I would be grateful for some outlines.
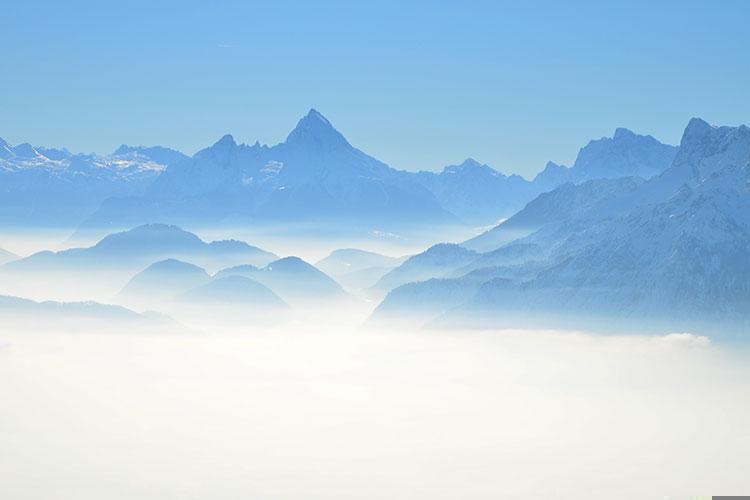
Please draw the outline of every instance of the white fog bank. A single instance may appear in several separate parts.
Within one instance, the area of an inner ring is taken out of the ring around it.
[[[745,354],[729,354],[706,339],[685,334],[662,337],[598,337],[550,332],[414,333],[405,332],[323,331],[298,325],[285,331],[185,335],[43,334],[0,332],[0,498],[15,499],[324,499],[673,498],[715,494],[740,494],[749,491],[750,422],[750,368]]]

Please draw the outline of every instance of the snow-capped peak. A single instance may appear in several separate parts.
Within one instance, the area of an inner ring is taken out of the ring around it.
[[[161,146],[132,146],[125,144],[121,144],[111,155],[115,157],[132,158],[145,158],[162,165],[170,165],[189,158],[181,152]]]

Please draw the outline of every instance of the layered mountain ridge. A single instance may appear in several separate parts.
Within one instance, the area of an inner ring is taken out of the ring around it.
[[[421,321],[430,318],[443,324],[464,325],[547,326],[639,328],[644,324],[659,324],[667,328],[692,328],[704,331],[731,326],[736,333],[750,322],[750,175],[750,130],[746,127],[713,127],[699,119],[692,119],[686,128],[677,154],[668,170],[646,181],[636,178],[592,180],[579,185],[566,184],[538,198],[523,210],[484,236],[504,234],[508,239],[495,239],[496,249],[480,254],[469,266],[441,268],[444,279],[418,282],[393,290],[375,313],[377,318],[399,315],[399,311],[424,311]],[[477,249],[477,240],[465,243]]]
[[[94,236],[155,222],[181,225],[240,226],[292,221],[307,224],[328,224],[356,231],[388,231],[439,225],[488,225],[511,216],[539,194],[567,182],[578,183],[597,178],[636,176],[647,178],[663,171],[670,164],[676,148],[618,127],[612,137],[595,140],[582,148],[574,165],[570,168],[551,163],[531,182],[518,175],[506,175],[471,158],[437,172],[396,170],[353,146],[322,114],[312,108],[281,143],[273,146],[238,144],[230,134],[190,158],[169,148],[121,145],[111,156],[73,154],[64,149],[47,149],[24,144],[13,147],[3,141],[0,145],[0,177],[3,182],[5,211],[0,222],[11,225],[27,219],[52,226],[84,221],[80,232],[91,231]]]

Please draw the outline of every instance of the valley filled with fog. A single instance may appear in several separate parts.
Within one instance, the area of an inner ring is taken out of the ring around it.
[[[186,333],[140,332],[103,328],[65,333],[4,328],[0,338],[0,389],[4,397],[0,414],[0,488],[5,498],[248,498],[444,498],[469,497],[685,498],[714,491],[747,491],[746,459],[750,446],[746,423],[750,415],[748,354],[712,345],[706,338],[689,335],[606,337],[582,333],[542,331],[439,332],[365,329],[320,318],[268,329],[251,327]]]
[[[16,499],[161,498],[664,498],[747,491],[750,403],[750,265],[750,129],[689,120],[678,147],[620,128],[583,146],[571,168],[549,162],[533,180],[501,173],[471,158],[433,173],[396,170],[353,147],[320,112],[310,110],[282,143],[272,146],[239,144],[228,135],[191,157],[167,148],[122,146],[108,156],[0,142],[0,177],[9,196],[0,199],[0,486],[0,496]]]
[[[0,10],[0,500],[684,500],[749,497],[750,463],[750,76],[749,0],[656,2],[546,1],[145,1],[9,1]]]
[[[431,327],[418,322],[374,322],[373,313],[386,293],[374,286],[409,259],[408,248],[380,242],[377,253],[351,249],[332,251],[320,243],[290,236],[254,246],[214,250],[200,237],[173,226],[152,225],[124,233],[96,248],[39,262],[30,269],[5,269],[0,294],[4,296],[0,343],[0,391],[4,395],[0,417],[0,490],[6,498],[277,498],[281,499],[380,498],[642,498],[687,497],[714,491],[745,491],[749,486],[744,463],[750,448],[750,367],[745,345],[696,333],[666,330],[658,332],[560,329]],[[8,303],[15,296],[27,296],[28,304]],[[244,279],[265,289],[245,288]],[[227,282],[226,289],[205,287]]]

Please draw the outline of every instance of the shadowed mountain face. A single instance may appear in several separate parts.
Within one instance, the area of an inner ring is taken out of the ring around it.
[[[722,329],[740,331],[750,323],[750,193],[750,128],[714,127],[694,118],[685,130],[679,151],[670,168],[647,181],[625,179],[593,181],[576,186],[564,186],[540,197],[492,232],[507,232],[522,227],[527,234],[509,234],[511,243],[481,255],[462,270],[468,274],[445,280],[431,280],[394,290],[381,305],[378,318],[420,307],[434,317],[447,310],[441,324],[465,325],[544,326],[623,328],[656,325],[667,328]]]

